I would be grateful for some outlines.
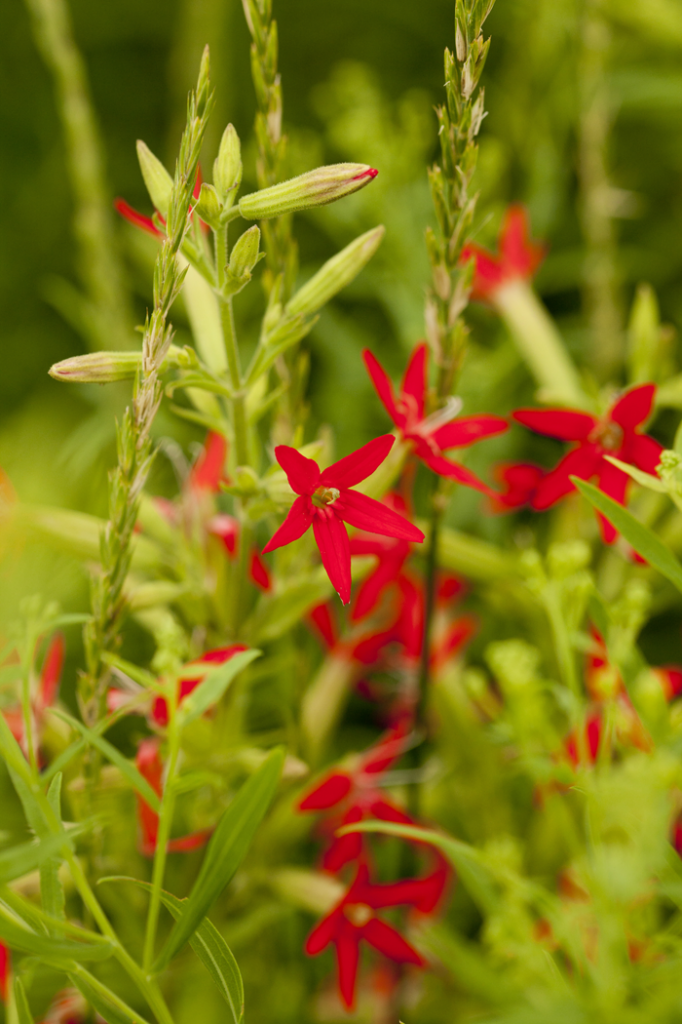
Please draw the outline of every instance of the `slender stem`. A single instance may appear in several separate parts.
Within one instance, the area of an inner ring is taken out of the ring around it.
[[[438,478],[433,477],[434,486],[431,498],[431,515],[426,564],[423,635],[420,668],[418,700],[415,717],[415,723],[418,727],[425,725],[425,715],[430,679],[431,644],[435,599],[439,532],[443,513],[443,503],[439,492]]]
[[[580,697],[580,686],[578,678],[573,650],[561,607],[558,593],[554,584],[548,583],[543,592],[543,600],[553,633],[559,665],[565,682],[575,697]]]
[[[169,756],[167,772],[159,815],[158,829],[152,876],[152,888],[146,926],[143,960],[143,969],[148,973],[154,960],[154,950],[160,905],[160,897],[166,865],[168,844],[172,823],[175,804],[175,792],[173,784],[179,754],[180,738],[175,711],[171,706],[169,726]]]
[[[246,410],[244,397],[239,353],[235,330],[232,299],[221,299],[221,318],[226,352],[231,383],[235,393],[232,400],[233,416],[233,424],[237,461],[239,465],[249,465],[248,450]]]
[[[36,640],[33,634],[29,633],[22,666],[22,712],[24,723],[24,728],[29,762],[33,771],[37,773],[38,769],[35,751],[32,723],[30,684]]]

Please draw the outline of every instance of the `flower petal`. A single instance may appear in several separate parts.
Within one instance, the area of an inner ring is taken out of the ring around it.
[[[325,917],[318,922],[309,935],[305,944],[305,951],[308,955],[315,956],[322,952],[337,935],[342,917],[342,910],[337,906]]]
[[[294,502],[285,520],[264,548],[263,553],[269,552],[297,540],[307,531],[313,520],[313,506],[308,496],[299,496]]]
[[[343,918],[344,925],[335,941],[338,969],[339,992],[343,1003],[349,1010],[353,1008],[355,1000],[355,990],[359,960],[359,935],[357,930]]]
[[[664,447],[648,435],[635,434],[630,437],[621,457],[625,461],[634,463],[639,469],[652,475],[656,475],[656,471]]]
[[[220,492],[220,480],[224,478],[224,465],[227,454],[227,442],[223,435],[216,432],[209,432],[201,452],[193,466],[189,478],[189,486],[192,491],[208,491],[214,493]]]
[[[318,464],[313,460],[305,457],[295,448],[284,445],[277,445],[274,453],[278,463],[287,475],[288,481],[294,492],[300,495],[312,495],[320,481],[320,472]]]
[[[397,963],[411,963],[418,966],[422,966],[424,961],[417,951],[401,936],[397,930],[375,916],[362,928],[362,937],[376,949],[390,959]]]
[[[540,410],[534,409],[521,409],[512,414],[515,420],[537,433],[562,440],[571,441],[583,441],[587,439],[597,423],[596,418],[586,413],[571,410],[557,409]]]
[[[344,490],[334,506],[337,515],[350,525],[363,530],[398,539],[419,543],[425,539],[423,533],[406,519],[382,503],[359,492],[351,490]]]
[[[434,443],[443,451],[453,448],[465,447],[485,438],[499,434],[507,430],[509,425],[507,421],[501,417],[490,415],[478,415],[455,420],[440,427],[430,436]]]
[[[372,474],[387,457],[395,441],[395,436],[388,434],[374,439],[364,446],[333,464],[323,471],[320,477],[320,484],[327,487],[332,487],[342,490],[356,485]]]
[[[157,228],[152,219],[140,213],[133,208],[124,200],[120,198],[115,200],[114,207],[118,213],[135,226],[158,238],[163,237],[161,232]]]
[[[544,256],[545,251],[543,246],[533,244],[529,238],[528,216],[525,208],[519,205],[511,205],[506,212],[500,235],[500,251],[503,270],[506,279],[517,277],[530,278],[536,271]]]
[[[333,772],[328,775],[303,797],[298,804],[298,810],[303,811],[327,810],[338,803],[347,796],[352,786],[351,778],[347,773]]]
[[[472,472],[463,466],[440,455],[434,455],[425,443],[417,444],[416,454],[429,468],[440,476],[455,480],[461,484],[471,487],[493,498],[495,492]]]
[[[418,421],[424,418],[424,398],[426,386],[426,364],[428,348],[426,343],[422,342],[416,346],[411,356],[402,382],[401,391],[403,396],[408,395],[413,401],[413,405]]]
[[[472,291],[472,298],[479,301],[489,300],[497,289],[504,283],[504,276],[500,260],[483,248],[470,242],[463,248],[460,259],[460,264],[464,265],[471,259],[475,259],[474,275]]]
[[[350,616],[351,621],[356,622],[364,618],[372,612],[379,602],[384,590],[393,583],[401,569],[404,559],[384,558],[379,563],[377,567],[362,583],[358,589]],[[351,553],[353,548],[351,541]]]
[[[345,526],[333,511],[328,507],[324,509],[316,509],[313,518],[313,528],[316,542],[320,552],[322,563],[329,578],[344,604],[349,604],[351,591],[351,560],[348,536]]]
[[[581,445],[567,453],[554,469],[548,473],[540,480],[530,506],[537,511],[543,511],[575,489],[569,478],[572,474],[588,481],[599,469],[601,460],[592,445]]]
[[[399,427],[403,427],[405,422],[405,415],[398,410],[393,391],[392,383],[374,355],[368,350],[364,350],[362,354],[366,367],[378,396],[393,422]]]
[[[626,429],[633,429],[645,421],[651,413],[657,385],[649,383],[632,388],[624,393],[611,408],[609,418],[614,422]]]

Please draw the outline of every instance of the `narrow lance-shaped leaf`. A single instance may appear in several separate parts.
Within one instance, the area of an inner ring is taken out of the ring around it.
[[[65,913],[65,899],[63,887],[58,875],[61,858],[56,856],[43,861],[40,866],[40,887],[42,907],[46,913],[56,918],[63,918]],[[62,776],[59,772],[53,778],[48,790],[47,798],[57,820],[61,823],[61,796]],[[45,823],[39,833],[41,839],[47,838],[51,832]]]
[[[133,763],[126,758],[111,744],[85,725],[66,713],[53,709],[53,713],[65,721],[82,735],[91,745],[95,747],[113,764],[118,768],[131,785],[157,814],[160,809],[160,802],[159,797],[137,769]]]
[[[179,710],[181,723],[185,725],[197,719],[206,711],[220,700],[230,684],[237,675],[262,653],[257,650],[247,650],[234,655],[230,660],[209,670],[200,684],[183,700]]]
[[[209,972],[230,1009],[231,1021],[236,1024],[242,1020],[244,1009],[244,993],[242,977],[236,960],[229,947],[216,927],[209,919],[205,918],[190,939],[190,945]],[[186,904],[186,900],[182,900],[162,889],[159,898],[176,920],[181,916]],[[153,888],[151,884],[134,878],[107,878],[100,881],[129,881],[151,892]]]
[[[16,1013],[16,1017],[18,1024],[34,1024],[24,987],[19,977],[14,979],[13,990],[14,1002]]]
[[[39,935],[25,927],[0,904],[0,940],[11,949],[36,955],[46,963],[63,966],[65,961],[92,961],[108,959],[114,952],[113,944],[106,940],[97,943],[75,942],[59,940],[51,936]]]
[[[69,978],[101,1018],[109,1024],[147,1024],[146,1020],[106,986],[80,965],[73,965],[69,973]]]
[[[284,748],[278,748],[272,751],[264,763],[243,785],[223,815],[209,843],[200,872],[178,920],[154,968],[157,972],[165,967],[193,934],[219,895],[231,879],[242,861],[257,829],[273,798],[284,760]]]
[[[39,843],[33,842],[24,843],[0,852],[0,884],[5,884],[38,869],[45,860],[56,857],[64,845],[64,837],[60,835],[50,835]],[[66,833],[70,840],[82,834],[92,827],[93,823],[87,822],[69,829]]]
[[[682,565],[672,551],[657,537],[655,533],[635,518],[629,511],[606,495],[596,487],[575,477],[570,478],[584,497],[613,524],[616,529],[643,558],[678,588],[682,592]]]

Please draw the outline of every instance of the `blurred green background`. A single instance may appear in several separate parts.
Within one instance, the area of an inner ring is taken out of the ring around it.
[[[613,274],[613,328],[621,345],[634,286],[648,280],[657,292],[665,322],[682,320],[682,4],[677,0],[499,0],[488,23],[493,41],[485,77],[489,114],[482,129],[477,240],[493,246],[504,207],[512,200],[528,204],[535,237],[546,241],[550,252],[536,282],[575,355],[588,366],[595,346],[584,282],[595,245],[602,245]],[[423,294],[429,278],[422,232],[431,215],[425,168],[437,151],[433,106],[441,100],[443,46],[453,43],[453,0],[351,0],[329,5],[306,0],[275,1],[291,173],[325,162],[348,159],[373,163],[381,172],[372,187],[343,202],[296,219],[303,277],[359,232],[383,222],[388,236],[368,270],[326,311],[311,338],[310,437],[323,422],[333,426],[340,455],[387,426],[363,370],[359,351],[369,344],[395,375],[401,371],[405,354],[423,332]],[[3,5],[0,176],[3,197],[0,245],[3,372],[0,376],[0,460],[22,499],[104,512],[106,468],[113,462],[112,413],[128,392],[60,385],[46,376],[50,363],[93,347],[76,289],[88,299],[90,254],[77,240],[73,222],[79,208],[52,76],[39,52],[29,11],[43,0],[9,0]],[[195,79],[201,47],[210,42],[217,104],[203,159],[209,168],[225,123],[233,121],[245,144],[247,186],[254,186],[253,93],[249,68],[249,40],[239,0],[108,0],[106,5],[70,0],[73,33],[85,65],[105,166],[104,213],[110,223],[105,256],[124,276],[115,311],[132,345],[149,299],[153,245],[112,214],[112,197],[121,196],[146,213],[151,211],[135,158],[135,139],[139,137],[171,166],[183,121],[186,92]],[[480,307],[470,310],[475,345],[461,384],[467,412],[504,404],[498,384],[509,379],[509,402],[533,393],[496,318]],[[83,595],[83,570],[38,546],[5,565],[0,615],[13,610],[18,596],[39,590],[68,601]],[[250,289],[236,309],[247,348],[256,323],[259,289]],[[173,434],[189,451],[201,433],[164,413],[158,421],[159,436]],[[588,199],[596,202],[606,243],[597,242],[583,212]],[[513,431],[493,450],[496,458],[515,455]],[[477,522],[475,504],[461,503],[460,524]],[[596,172],[585,165],[585,146],[599,158]],[[104,310],[104,320],[116,345],[115,317]],[[175,315],[181,341],[185,327],[180,308]]]

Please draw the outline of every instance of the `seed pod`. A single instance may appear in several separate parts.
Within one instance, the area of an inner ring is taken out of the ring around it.
[[[364,267],[376,251],[386,230],[383,226],[379,226],[357,238],[336,255],[326,262],[314,276],[295,294],[287,305],[287,311],[290,315],[311,314],[323,307],[331,298],[350,283]]]
[[[378,171],[364,164],[344,163],[320,167],[290,180],[242,197],[239,203],[240,214],[246,219],[267,219],[329,203],[361,189],[377,176]]]

